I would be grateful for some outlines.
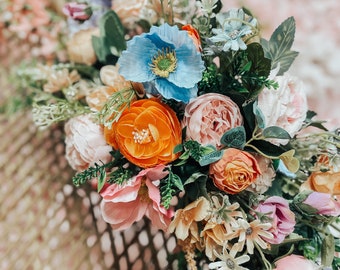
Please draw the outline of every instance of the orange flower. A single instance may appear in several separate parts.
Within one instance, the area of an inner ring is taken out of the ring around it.
[[[113,124],[111,128],[105,127],[104,134],[107,143],[111,145],[118,150],[132,163],[143,168],[153,167],[159,164],[166,164],[175,160],[179,154],[173,154],[174,146],[181,143],[181,126],[174,111],[166,105],[159,102],[154,99],[142,99],[132,103],[130,107],[124,111],[118,121]]]
[[[222,158],[218,161],[210,165],[210,169],[209,173],[216,187],[225,192],[231,194],[236,194],[247,188],[250,184],[254,182],[261,173],[259,166],[255,158],[250,154],[244,151],[232,148],[229,148],[225,150]]]
[[[327,172],[315,171],[317,172],[312,172],[308,179],[307,180],[301,187],[302,189],[306,189],[315,191],[323,193],[327,193],[335,195],[340,195],[340,172],[326,171]]]
[[[202,52],[202,50],[200,38],[198,31],[193,27],[189,24],[182,26],[182,30],[186,30],[187,31],[189,35],[192,39],[197,49],[197,51]]]

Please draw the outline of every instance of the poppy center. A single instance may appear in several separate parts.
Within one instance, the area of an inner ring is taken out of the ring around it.
[[[165,78],[167,78],[171,72],[174,72],[177,66],[177,61],[176,56],[174,51],[168,48],[165,49],[157,51],[159,52],[152,58],[151,68],[152,72],[156,75]]]

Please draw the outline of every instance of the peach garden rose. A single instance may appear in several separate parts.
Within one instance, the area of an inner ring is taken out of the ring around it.
[[[213,180],[216,187],[225,192],[229,194],[236,194],[242,191],[255,182],[257,178],[261,175],[261,171],[259,166],[256,160],[252,155],[247,152],[237,149],[233,148],[229,148],[224,151],[223,157],[218,161],[210,165],[209,172],[210,176]]]
[[[174,154],[174,147],[181,143],[181,129],[179,121],[174,111],[166,105],[159,102],[155,99],[142,99],[132,103],[130,107],[124,110],[119,120],[110,127],[104,127],[104,134],[107,142],[117,150],[117,149],[132,163],[143,168],[149,168],[161,164],[167,164],[175,160],[180,154]]]
[[[200,96],[194,99],[186,106],[182,126],[186,128],[186,135],[187,139],[195,140],[204,145],[212,145],[218,148],[221,146],[220,141],[223,134],[227,131],[243,124],[243,118],[237,104],[232,101],[229,97],[220,94],[212,93],[208,93]]]

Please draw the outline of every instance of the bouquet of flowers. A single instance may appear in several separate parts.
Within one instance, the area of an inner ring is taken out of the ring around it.
[[[64,13],[68,15],[69,35],[67,45],[68,61],[37,65],[20,71],[21,77],[31,91],[33,121],[41,128],[47,128],[59,122],[64,122],[66,157],[70,165],[76,172],[73,178],[74,186],[90,183],[102,197],[101,208],[102,218],[116,230],[123,230],[145,217],[158,229],[174,234],[181,249],[177,254],[188,269],[199,269],[205,266],[212,269],[287,269],[289,264],[313,269],[340,268],[340,258],[335,257],[340,250],[338,220],[340,205],[337,197],[340,193],[339,133],[324,128],[323,122],[314,120],[316,113],[308,110],[303,83],[288,71],[298,53],[292,49],[295,32],[294,17],[288,18],[277,27],[269,40],[262,38],[259,20],[246,8],[230,9],[219,0],[183,1],[120,1],[75,1],[64,5]]]

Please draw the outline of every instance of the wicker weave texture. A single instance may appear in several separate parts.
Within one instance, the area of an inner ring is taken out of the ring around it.
[[[143,220],[136,224],[128,230],[121,232],[112,231],[109,225],[102,220],[99,208],[100,198],[96,192],[90,189],[77,189],[71,183],[71,179],[74,173],[69,167],[64,156],[64,149],[62,128],[58,126],[50,130],[38,131],[33,125],[29,112],[23,112],[10,117],[0,116],[0,177],[1,181],[0,198],[0,269],[107,269],[130,269],[134,270],[147,269],[175,269],[176,262],[168,263],[167,258],[175,247],[175,239],[153,229],[147,220]],[[3,96],[8,96],[9,87],[2,76],[1,87]]]

